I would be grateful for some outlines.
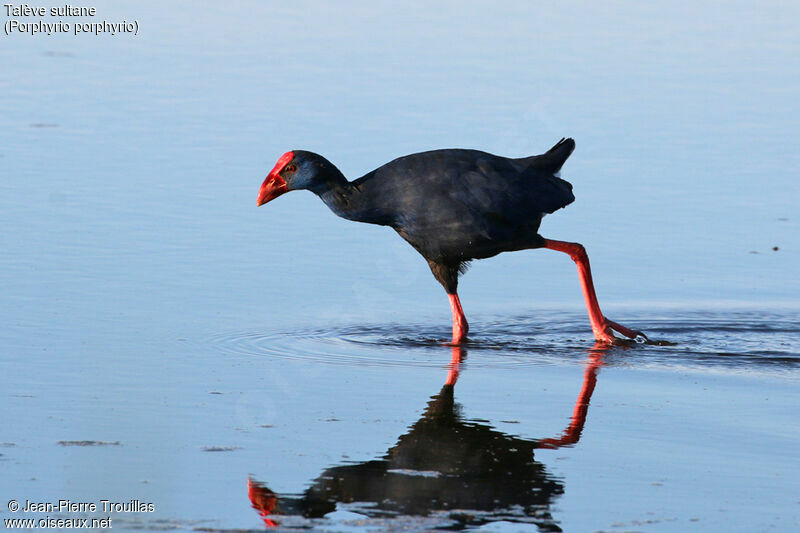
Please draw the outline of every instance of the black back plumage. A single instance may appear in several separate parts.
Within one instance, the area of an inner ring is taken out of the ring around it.
[[[352,182],[360,194],[356,204],[369,207],[358,213],[358,220],[390,225],[427,259],[437,261],[465,261],[493,256],[500,252],[535,247],[538,242],[538,228],[543,216],[573,202],[572,185],[555,176],[574,147],[574,141],[565,138],[544,155],[515,159],[510,159],[475,150],[449,149],[419,153],[399,158]]]

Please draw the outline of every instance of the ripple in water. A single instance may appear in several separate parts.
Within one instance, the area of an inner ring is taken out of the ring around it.
[[[633,320],[622,316],[613,316],[627,326],[645,331],[651,339],[668,341],[667,345],[627,343],[609,349],[608,364],[635,364],[671,366],[709,366],[745,369],[751,367],[796,370],[800,367],[800,321],[797,316],[760,312],[696,312],[653,316],[638,314]],[[446,345],[449,326],[444,324],[355,324],[286,331],[244,331],[224,332],[205,340],[215,348],[225,353],[282,358],[341,365],[410,366],[442,367],[448,363],[450,351]],[[471,324],[473,333],[464,347],[468,354],[470,367],[527,366],[569,361],[580,362],[594,346],[588,322],[584,314],[546,313],[538,312],[523,316],[475,320]]]

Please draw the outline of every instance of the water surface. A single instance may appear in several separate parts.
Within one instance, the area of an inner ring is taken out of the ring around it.
[[[7,500],[153,502],[154,513],[114,513],[113,529],[246,530],[268,527],[337,530],[476,528],[488,530],[643,531],[791,531],[800,528],[797,407],[800,352],[800,262],[797,171],[798,8],[789,4],[679,3],[656,7],[628,1],[609,6],[454,3],[378,5],[328,4],[97,2],[98,19],[139,21],[139,36],[2,35],[0,141],[0,376],[0,518],[11,518]],[[423,260],[391,230],[336,219],[312,194],[291,193],[257,210],[255,200],[261,180],[283,151],[300,147],[324,154],[352,179],[405,153],[443,147],[475,148],[514,157],[543,152],[563,136],[575,137],[578,147],[562,171],[575,187],[576,203],[544,219],[542,235],[586,245],[601,302],[609,317],[667,343],[594,348],[572,261],[545,250],[517,252],[474,263],[459,287],[472,332],[454,382],[448,301]],[[336,479],[369,485],[367,492],[330,491],[313,513],[307,505]],[[485,468],[490,456],[509,469]]]

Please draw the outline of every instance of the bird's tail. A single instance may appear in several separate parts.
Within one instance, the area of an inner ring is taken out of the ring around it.
[[[575,147],[575,141],[571,138],[563,138],[545,153],[539,156],[536,156],[534,161],[531,161],[531,164],[538,169],[557,174],[561,168],[573,151]]]

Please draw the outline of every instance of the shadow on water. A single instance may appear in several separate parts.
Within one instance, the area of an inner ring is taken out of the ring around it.
[[[599,345],[589,351],[581,392],[576,401],[571,421],[562,434],[553,438],[525,439],[500,432],[487,424],[463,419],[460,405],[454,401],[454,389],[467,351],[452,346],[452,357],[446,382],[440,392],[431,398],[423,415],[382,458],[357,464],[347,464],[326,469],[302,495],[279,495],[270,490],[265,483],[248,478],[248,493],[251,503],[268,527],[287,527],[285,517],[321,518],[337,509],[337,504],[347,504],[350,510],[371,519],[389,519],[400,516],[434,518],[436,529],[457,529],[500,521],[533,524],[543,531],[562,531],[549,511],[553,501],[564,492],[564,482],[549,473],[544,465],[534,459],[534,450],[576,445],[580,439],[600,366],[604,364],[605,353]]]
[[[621,344],[607,362],[612,365],[622,362],[628,366],[633,365],[738,371],[793,371],[800,368],[800,321],[795,313],[696,311],[685,313],[672,313],[668,316],[640,314],[634,318],[622,317],[631,327],[644,329],[654,342]],[[231,332],[207,339],[221,351],[236,354],[304,360],[328,364],[378,366],[442,366],[439,354],[447,332],[445,327],[427,324],[350,325],[282,332]],[[526,366],[579,361],[577,355],[593,342],[586,318],[581,314],[537,312],[529,315],[476,322],[466,345],[474,357],[469,361],[472,368]]]

